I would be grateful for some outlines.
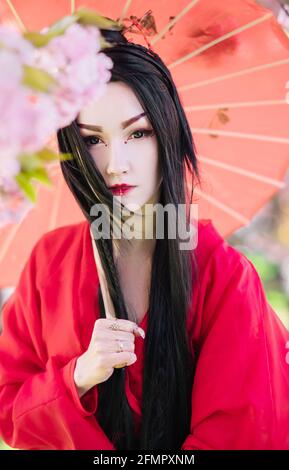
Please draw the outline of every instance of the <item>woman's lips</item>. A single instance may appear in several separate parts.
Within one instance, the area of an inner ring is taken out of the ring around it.
[[[112,190],[113,195],[121,195],[121,196],[126,194],[131,190],[137,186],[123,185],[113,185],[115,186],[110,187],[111,192]]]

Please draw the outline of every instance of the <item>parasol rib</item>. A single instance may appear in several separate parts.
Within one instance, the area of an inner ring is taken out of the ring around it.
[[[203,105],[189,106],[185,106],[184,108],[186,112],[199,111],[220,108],[231,108],[250,107],[267,106],[280,105],[284,105],[282,104],[288,105],[288,103],[284,100],[264,100],[264,101],[242,102],[234,102],[222,103]]]
[[[248,224],[251,220],[247,218],[238,212],[226,205],[217,200],[215,197],[211,196],[196,188],[195,187],[194,192],[198,194],[213,205],[217,207],[228,214],[232,217],[237,220],[243,224]]]
[[[232,172],[238,174],[272,185],[278,188],[284,188],[285,186],[285,182],[279,181],[275,179],[264,176],[244,169],[237,166],[233,166],[214,159],[209,158],[200,156],[198,154],[198,159],[203,162],[207,164],[219,167]]]
[[[234,137],[247,139],[264,141],[269,142],[282,143],[289,144],[289,138],[277,137],[264,135],[252,134],[238,132],[218,130],[219,129],[199,128],[191,128],[192,133],[199,134],[211,135],[214,134],[215,136]]]
[[[200,87],[219,82],[225,80],[245,75],[255,72],[270,68],[277,67],[275,66],[285,65],[289,63],[289,58],[253,67],[248,68],[235,72],[227,74],[217,77],[210,79],[181,86],[177,86],[179,91],[185,91],[191,89]]]
[[[177,23],[187,12],[199,2],[199,0],[192,0],[184,9],[167,24],[151,41],[151,45],[153,45],[161,39],[169,29]]]
[[[17,23],[22,31],[25,32],[27,31],[27,29],[24,24],[11,0],[6,0],[6,2],[10,9]]]
[[[119,24],[122,23],[123,19],[125,16],[132,1],[133,0],[127,0],[123,9],[121,13],[120,17],[118,21]]]

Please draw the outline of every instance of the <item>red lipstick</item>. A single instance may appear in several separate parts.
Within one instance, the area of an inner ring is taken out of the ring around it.
[[[130,190],[136,187],[136,186],[129,185],[125,184],[117,184],[110,187],[111,192],[112,190],[113,195],[123,195],[127,194]]]

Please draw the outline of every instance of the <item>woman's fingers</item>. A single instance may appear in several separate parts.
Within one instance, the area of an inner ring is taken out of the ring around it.
[[[100,330],[105,331],[117,338],[125,339],[127,337],[122,333],[126,333],[128,335],[140,336],[143,338],[145,337],[145,333],[143,329],[139,327],[136,323],[129,321],[131,320],[119,319],[113,320],[105,318],[101,318],[96,320],[94,325],[93,334]]]
[[[119,352],[111,353],[107,352],[104,354],[102,353],[98,355],[98,366],[105,369],[108,368],[113,368],[116,366],[123,367],[123,363],[125,365],[130,365],[134,363],[137,359],[137,357],[134,353],[126,351],[122,351],[124,352]]]
[[[95,352],[99,352],[103,351],[110,352],[122,352],[121,350],[130,352],[134,352],[135,348],[135,344],[134,341],[128,340],[122,340],[117,338],[112,340],[108,339],[107,341],[101,340],[95,340],[95,349],[94,347]]]
[[[89,347],[77,360],[74,372],[74,380],[80,394],[88,390],[93,386],[106,380],[113,374],[113,368],[119,368],[131,365],[138,359],[134,352],[135,348],[135,335],[141,335],[144,339],[144,331],[140,328],[135,323],[128,320],[119,319],[114,321],[106,318],[102,318],[95,321]]]

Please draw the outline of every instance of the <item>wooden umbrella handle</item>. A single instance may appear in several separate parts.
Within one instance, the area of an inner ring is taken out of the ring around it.
[[[105,275],[102,265],[100,257],[95,243],[91,229],[90,230],[91,239],[93,250],[94,258],[97,270],[100,283],[100,286],[104,304],[106,318],[113,320],[117,319],[116,318],[114,306],[111,299],[109,292]],[[114,366],[116,368],[122,368],[128,364],[125,363]]]

